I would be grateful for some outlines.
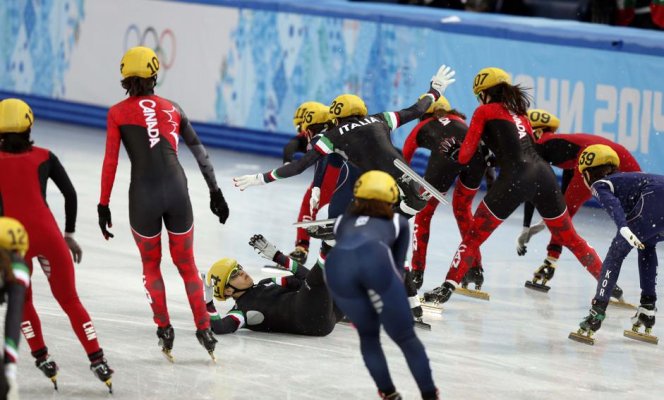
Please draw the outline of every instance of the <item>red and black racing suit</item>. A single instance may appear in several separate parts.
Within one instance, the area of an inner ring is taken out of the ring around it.
[[[441,145],[445,139],[454,138],[460,143],[464,140],[468,127],[463,119],[453,114],[449,114],[441,118],[429,117],[422,120],[411,132],[405,141],[403,149],[404,159],[410,163],[417,148],[422,147],[431,151],[424,177],[426,181],[430,183],[442,193],[446,193],[456,179],[453,200],[453,212],[462,238],[472,224],[472,201],[479,188],[486,169],[486,163],[481,153],[477,151],[468,165],[461,165],[448,157],[441,152]],[[431,219],[439,203],[438,199],[432,198],[427,203],[426,207],[416,214],[414,223],[412,267],[416,271],[423,271],[426,267],[426,257],[429,239]],[[477,259],[477,266],[481,266],[481,259]]]
[[[187,185],[187,179],[177,157],[179,138],[183,138],[195,157],[211,192],[218,189],[213,169],[205,150],[186,116],[177,104],[155,95],[144,96],[132,96],[110,108],[108,115],[106,150],[102,173],[100,205],[108,205],[117,167],[120,142],[124,144],[131,162],[131,181],[129,191],[129,218],[134,238],[141,254],[143,265],[143,279],[156,324],[160,327],[167,327],[170,323],[166,304],[165,289],[160,269],[162,220],[168,232],[171,257],[185,283],[186,291],[197,329],[208,329],[209,318],[205,307],[202,282],[195,264],[193,249],[193,215]]]
[[[639,164],[626,148],[610,140],[597,135],[577,133],[573,134],[556,134],[552,132],[545,132],[536,143],[536,149],[543,159],[555,166],[563,169],[562,189],[570,217],[574,216],[582,205],[591,198],[591,193],[577,168],[579,155],[589,146],[596,144],[601,144],[609,146],[618,154],[620,161],[619,172],[634,172],[641,171]],[[562,245],[552,238],[547,248],[547,256],[558,259],[562,251]],[[532,203],[526,203],[524,209],[524,226],[529,227],[534,209]]]
[[[78,297],[75,282],[75,272],[72,256],[61,231],[46,201],[46,188],[48,179],[52,179],[65,198],[65,234],[73,234],[75,230],[77,209],[77,198],[75,189],[64,168],[56,156],[47,149],[33,146],[29,150],[18,153],[0,152],[0,214],[17,219],[24,225],[29,237],[29,248],[24,259],[31,275],[33,270],[32,258],[37,257],[45,274],[54,297],[68,317],[72,327],[91,361],[103,357],[97,338],[97,333],[89,315]],[[41,323],[33,302],[32,293],[32,284],[26,290],[21,329],[34,357],[38,359],[45,358],[48,354],[42,331]]]
[[[569,248],[584,266],[596,277],[601,269],[601,260],[593,248],[588,245],[575,231],[565,205],[563,196],[552,169],[535,150],[532,130],[527,116],[514,114],[501,103],[489,103],[477,108],[472,118],[470,126],[459,153],[459,164],[466,164],[470,162],[482,140],[495,155],[497,166],[500,170],[498,177],[476,211],[471,227],[463,238],[451,264],[446,280],[458,284],[469,268],[473,266],[479,254],[479,247],[503,221],[524,201],[532,202],[541,215],[552,234],[560,243]]]

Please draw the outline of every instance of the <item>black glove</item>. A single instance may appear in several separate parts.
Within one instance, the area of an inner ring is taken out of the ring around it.
[[[458,161],[459,153],[461,145],[454,137],[448,137],[443,140],[440,145],[439,149],[440,153],[448,158],[453,161]]]
[[[219,217],[219,222],[224,225],[229,216],[229,209],[220,188],[215,191],[210,192],[210,209],[215,215]]]
[[[108,205],[98,204],[98,211],[99,225],[103,235],[106,240],[115,236],[106,229],[112,227],[111,213]]]

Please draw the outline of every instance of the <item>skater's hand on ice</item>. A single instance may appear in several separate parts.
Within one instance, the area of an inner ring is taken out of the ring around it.
[[[310,202],[309,200],[310,206],[310,215],[313,217],[316,211],[318,210],[320,201],[320,195],[321,195],[319,187],[312,187],[311,191]]]
[[[112,227],[111,213],[108,205],[98,204],[98,214],[99,220],[98,220],[100,228],[105,239],[107,240],[114,237],[114,235],[106,229]]]
[[[82,249],[73,237],[73,233],[65,233],[64,238],[65,241],[72,254],[75,263],[80,263],[82,258]]]
[[[630,229],[630,228],[626,226],[621,228],[620,228],[619,232],[631,246],[635,247],[640,250],[642,250],[646,247],[643,244]]]
[[[245,175],[238,177],[233,178],[234,186],[238,187],[242,191],[251,186],[264,185],[265,183],[263,178],[263,174],[257,174],[253,175]]]
[[[272,261],[278,251],[275,245],[266,240],[263,235],[258,234],[251,237],[249,245],[253,247],[256,252],[262,257]]]
[[[546,226],[542,220],[539,223],[530,227],[524,227],[521,233],[517,238],[517,244],[516,249],[519,256],[525,255],[527,251],[527,245],[532,237],[543,230]]]
[[[443,96],[446,89],[449,85],[455,82],[454,75],[455,77],[455,71],[450,67],[442,64],[437,72],[432,78],[430,85],[430,91],[433,91],[437,98],[438,97]]]
[[[219,222],[224,225],[229,216],[229,209],[227,204],[221,191],[221,189],[217,189],[217,190],[210,193],[210,208],[213,213],[214,214],[219,217]]]

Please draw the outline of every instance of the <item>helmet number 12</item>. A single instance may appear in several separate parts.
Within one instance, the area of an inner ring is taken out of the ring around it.
[[[11,236],[12,241],[11,242],[11,246],[14,247],[21,246],[25,246],[26,242],[25,243],[26,237],[26,233],[24,230],[20,229],[17,230],[11,229],[7,231],[10,237]]]

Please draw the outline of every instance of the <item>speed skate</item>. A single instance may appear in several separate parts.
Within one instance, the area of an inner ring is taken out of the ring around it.
[[[639,332],[640,325],[633,325],[632,330],[624,330],[624,336],[631,339],[657,345],[658,343],[658,337],[651,334],[651,328],[645,328],[645,332]]]

